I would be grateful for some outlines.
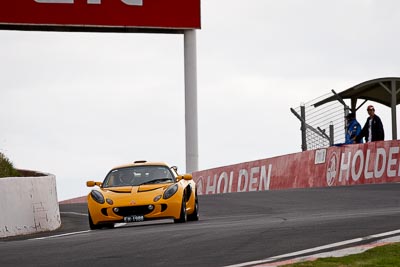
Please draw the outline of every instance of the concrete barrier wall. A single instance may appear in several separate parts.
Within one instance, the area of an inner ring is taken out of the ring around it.
[[[28,234],[45,231],[55,230],[61,226],[61,222],[56,189],[56,180],[55,175],[48,175],[37,177],[28,177],[0,178],[0,209],[1,213],[0,220],[0,237],[5,237]]]
[[[198,194],[213,194],[235,192],[241,192],[298,188],[324,187],[361,184],[381,183],[400,182],[400,141],[394,140],[341,146],[303,152],[231,165],[192,173],[198,188]]]

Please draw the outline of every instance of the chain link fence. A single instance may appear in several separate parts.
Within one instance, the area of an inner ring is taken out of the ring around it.
[[[323,148],[340,143],[344,143],[346,126],[345,117],[348,111],[348,106],[343,103],[345,102],[336,101],[332,101],[320,106],[315,107],[314,104],[335,94],[333,90],[332,93],[326,94],[301,105],[295,108],[291,108],[292,113],[301,121],[302,151]]]

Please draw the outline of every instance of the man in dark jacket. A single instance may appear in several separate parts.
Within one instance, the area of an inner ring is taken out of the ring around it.
[[[369,105],[367,109],[367,111],[369,115],[365,124],[360,133],[355,140],[360,141],[364,136],[366,141],[367,142],[371,142],[384,140],[384,132],[383,125],[380,118],[375,114],[375,110],[373,106]]]

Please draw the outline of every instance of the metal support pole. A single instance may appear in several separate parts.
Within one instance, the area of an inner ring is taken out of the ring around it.
[[[305,106],[301,106],[301,118],[302,118],[301,122],[301,126],[302,142],[302,151],[307,151],[307,146],[306,133],[307,127],[306,123]]]
[[[334,125],[331,123],[329,126],[329,140],[330,146],[333,146],[334,144]]]
[[[198,132],[197,109],[197,67],[196,30],[184,30],[184,50],[185,96],[185,129],[186,133],[185,137],[186,145],[186,172],[190,173],[198,170]]]
[[[396,102],[397,97],[396,82],[397,81],[393,80],[391,82],[391,106],[392,124],[392,140],[397,140],[397,123],[396,109],[397,101]]]

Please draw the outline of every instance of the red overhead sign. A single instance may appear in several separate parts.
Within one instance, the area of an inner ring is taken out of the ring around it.
[[[107,30],[121,31],[138,30],[173,30],[198,29],[201,27],[200,12],[200,0],[0,0],[0,28],[7,29],[51,29],[55,28],[61,30],[64,28],[71,30],[77,29],[87,31],[96,30],[100,31]]]

